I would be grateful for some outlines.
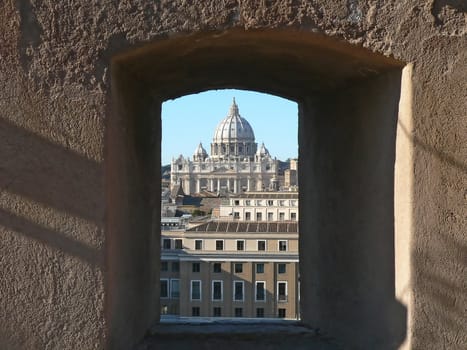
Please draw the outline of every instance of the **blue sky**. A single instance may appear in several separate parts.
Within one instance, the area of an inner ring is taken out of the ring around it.
[[[212,90],[198,94],[188,95],[177,99],[164,102],[162,106],[162,165],[169,164],[172,158],[182,154],[191,158],[198,144],[202,142],[205,149],[210,153],[210,145],[215,129],[220,121],[227,115],[234,96],[241,116],[248,120],[254,131],[256,140],[259,145],[264,142],[272,156],[281,160],[298,157],[298,143],[297,139],[298,127],[298,107],[295,102],[267,94],[250,91],[231,89],[224,90]]]

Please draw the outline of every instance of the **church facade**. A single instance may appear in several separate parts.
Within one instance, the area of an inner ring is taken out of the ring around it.
[[[258,148],[252,127],[246,119],[240,116],[238,107],[234,99],[228,114],[218,125],[215,131],[210,149],[211,153],[210,157],[200,142],[192,158],[180,156],[171,162],[171,188],[181,185],[185,194],[194,194],[206,191],[220,193],[240,193],[247,191],[277,190],[279,186],[278,179],[278,163],[276,158],[271,157],[264,143]]]

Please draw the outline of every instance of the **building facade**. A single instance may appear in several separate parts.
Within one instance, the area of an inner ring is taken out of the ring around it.
[[[219,317],[282,318],[299,319],[298,257],[298,222],[265,222],[211,221],[187,230],[163,231],[161,240],[161,313],[193,317]]]
[[[278,192],[248,192],[235,196],[231,196],[227,199],[224,199],[221,203],[219,215],[219,219],[224,220],[257,221],[298,221],[299,213],[298,192],[290,192],[280,191]]]
[[[277,173],[278,169],[277,160],[270,155],[264,143],[258,148],[252,127],[247,120],[240,116],[238,107],[234,99],[228,114],[218,125],[215,131],[211,145],[211,153],[210,157],[200,142],[196,149],[192,159],[181,156],[171,161],[171,187],[182,184],[183,190],[186,194],[199,193],[204,190],[212,192],[239,193],[246,191],[259,191],[267,189],[278,189]]]

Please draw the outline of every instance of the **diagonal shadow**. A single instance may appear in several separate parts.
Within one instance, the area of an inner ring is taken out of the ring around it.
[[[398,121],[398,124],[405,135],[409,139],[415,144],[413,145],[419,146],[423,150],[428,153],[436,157],[440,162],[446,163],[455,168],[461,171],[467,175],[467,162],[457,158],[431,145],[424,141],[420,138],[413,135],[404,124],[400,121]]]
[[[103,266],[103,256],[100,251],[76,240],[66,237],[61,233],[39,225],[30,221],[10,213],[0,208],[0,222],[10,229],[20,233],[49,246],[57,249],[97,267]]]
[[[0,151],[0,191],[6,190],[25,199],[94,223],[99,227],[103,228],[104,216],[101,198],[103,195],[102,172],[99,164],[33,133],[0,118],[0,137],[2,144]],[[5,227],[55,248],[59,249],[65,253],[75,256],[95,266],[102,266],[103,262],[100,251],[72,238],[66,237],[63,233],[43,226],[30,220],[13,214],[2,205],[0,209],[0,223]]]
[[[104,217],[102,205],[103,187],[103,174],[100,164],[84,157],[71,150],[67,149],[48,140],[0,118],[0,137],[2,144],[0,151],[0,189],[7,189],[11,192],[45,205],[84,219],[97,223],[102,222]]]
[[[85,264],[93,269],[95,275],[104,270],[104,248],[89,246],[88,239],[101,243],[104,239],[104,208],[103,172],[100,164],[17,125],[5,120],[2,113],[0,120],[0,225],[1,248],[0,261],[1,279],[5,286],[1,288],[0,308],[5,311],[0,316],[0,323],[3,327],[0,331],[0,344],[12,349],[32,349],[49,347],[61,342],[60,331],[53,330],[47,325],[61,322],[70,327],[74,327],[67,315],[84,315],[83,310],[93,310],[94,314],[86,313],[86,317],[102,317],[99,303],[91,299],[82,299],[73,303],[46,306],[40,298],[41,291],[54,287],[41,274],[25,275],[24,271],[40,271],[52,263],[41,249],[41,245],[63,256],[73,257],[77,266],[71,267],[80,275]],[[98,281],[78,279],[71,284],[85,294],[89,288],[96,288]],[[75,332],[74,339],[85,347],[92,341],[92,332],[87,329],[82,333]],[[66,300],[73,292],[71,285],[59,283],[57,289],[63,292],[61,300]],[[53,279],[63,281],[64,271],[53,271]],[[74,232],[82,230],[76,238],[67,237],[67,231]],[[38,118],[37,114],[23,117]],[[25,126],[31,122],[24,119]],[[40,215],[39,220],[34,219]]]

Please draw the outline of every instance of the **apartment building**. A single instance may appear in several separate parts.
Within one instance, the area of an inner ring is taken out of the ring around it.
[[[208,222],[186,230],[170,230],[162,231],[161,244],[161,314],[171,314],[183,316],[222,317],[285,318],[294,319],[299,318],[298,261],[298,222],[266,222],[226,221],[221,220]]]
[[[219,217],[220,220],[258,221],[298,221],[299,213],[298,192],[278,191],[276,192],[246,192],[242,194],[231,196],[221,202]]]

